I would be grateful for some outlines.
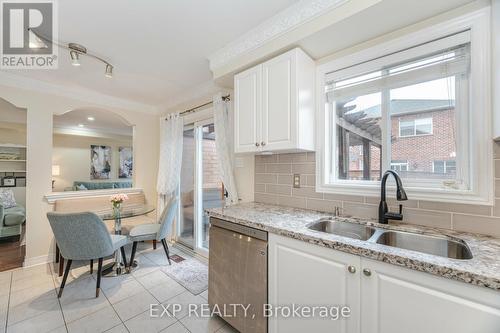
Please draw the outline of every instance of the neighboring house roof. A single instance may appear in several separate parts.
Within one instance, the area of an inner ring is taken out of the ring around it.
[[[439,100],[407,99],[396,99],[390,101],[391,114],[395,114],[397,115],[404,114],[408,114],[425,111],[436,111],[442,109],[449,109],[454,107],[454,100]],[[381,105],[377,105],[360,111],[358,112],[364,112],[367,116],[372,117],[378,117],[381,113]]]
[[[378,124],[381,112],[381,105],[377,105],[369,108],[353,112],[354,106],[348,107],[343,110],[337,110],[337,112],[343,112],[339,125],[359,135],[359,136],[368,138],[373,141],[379,141],[381,137],[381,132],[380,127]],[[421,112],[427,112],[443,110],[454,108],[454,100],[440,99],[442,100],[431,99],[427,100],[421,99],[395,99],[390,101],[391,115],[398,115],[411,114]]]

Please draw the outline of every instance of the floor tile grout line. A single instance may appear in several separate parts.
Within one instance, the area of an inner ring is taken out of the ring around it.
[[[104,291],[102,293],[107,300],[113,310],[123,326],[124,326],[128,333],[129,332],[130,332],[125,324],[125,323],[121,318],[111,302],[107,296]],[[110,330],[118,325],[115,326],[109,329]],[[132,276],[133,280],[134,279],[136,278]]]
[[[146,291],[148,293],[159,303],[157,304],[162,304],[149,290],[146,286],[141,283],[135,276],[131,275]],[[142,314],[148,310],[147,309],[144,311],[138,314],[126,320],[128,321]],[[134,294],[122,300],[120,300],[120,302],[125,300],[137,294]],[[125,323],[125,322],[122,321],[122,322],[127,330],[128,331],[129,331]],[[177,320],[178,320],[175,316],[173,317]],[[176,297],[174,296],[170,298],[169,299]],[[170,325],[165,328],[165,329],[168,327],[172,326]],[[154,272],[151,272],[147,274],[150,274]],[[112,305],[114,309],[114,305],[112,303]],[[120,320],[122,319],[119,316]],[[157,265],[156,262],[155,265]]]
[[[112,330],[121,325],[126,329],[126,331],[130,333],[130,332],[124,323],[123,322],[120,324],[116,325],[111,328],[104,331],[102,332],[104,333],[108,332]]]
[[[178,321],[182,327],[184,327],[187,331],[191,333],[191,331],[187,328],[189,327],[187,327],[182,323],[180,319]],[[184,316],[183,318],[185,318]]]
[[[24,288],[13,291],[14,293],[24,291],[27,289],[29,289],[33,287],[41,285],[47,282],[39,282],[37,283],[36,284],[25,287]],[[12,289],[12,284],[11,285],[11,291]],[[13,284],[14,280],[12,280],[12,282]],[[29,277],[32,278],[34,277]],[[24,279],[19,279],[22,280]]]
[[[51,290],[55,292],[56,296],[57,296],[56,282],[55,284],[53,272],[50,264],[45,264],[45,267],[48,267],[50,275],[54,289]],[[26,318],[10,325],[11,326],[17,325],[25,321],[28,321],[38,317],[46,314],[49,311],[45,311],[41,313],[40,313],[29,318]],[[12,293],[12,291],[9,295],[9,302],[8,311],[10,311],[10,297]],[[64,321],[64,315],[61,307],[61,314],[63,318],[63,322],[66,324]],[[9,326],[8,324],[8,320],[7,318],[6,325],[6,330],[7,330]],[[12,275],[12,282],[13,280],[13,273]],[[19,291],[16,291],[13,293],[21,291],[20,289]],[[29,288],[24,288],[26,289],[21,289],[24,290]],[[63,327],[61,326],[60,326],[56,328]]]
[[[7,332],[8,326],[8,320],[10,308],[10,303],[11,293],[13,277],[13,272],[11,272],[10,275],[10,280],[9,293],[7,305],[7,309],[5,323],[5,332]]]
[[[170,278],[163,270],[163,264],[148,257],[147,254],[154,253],[154,250],[148,249],[141,252],[141,256],[156,269],[138,276],[130,274],[130,281],[135,281],[155,300],[160,303],[159,299],[150,291],[142,281],[141,283],[142,278],[159,271],[161,275],[165,275],[165,277]],[[52,283],[49,287],[57,296],[58,280],[53,263],[46,264],[50,277],[47,281],[51,281]],[[73,279],[71,282],[78,282],[79,278],[83,277],[92,281],[96,281],[96,277],[92,274],[88,274],[88,272],[82,272],[81,274],[71,275]],[[9,280],[10,280],[7,312],[11,310],[12,290],[14,283],[14,274],[10,272]],[[130,331],[118,314],[113,304],[111,304],[109,297],[103,292],[105,298],[108,303],[112,307],[120,322],[120,323],[107,330],[110,330],[122,324],[127,331]],[[66,331],[68,331],[68,323],[64,313],[61,299],[57,299],[60,311]],[[167,302],[173,298],[185,292],[189,292],[191,296],[196,296],[190,292],[185,287],[181,285],[182,291],[166,299],[163,303]],[[163,329],[167,329],[178,321],[188,331],[190,330],[183,324],[179,321],[186,318],[186,315],[181,318],[173,317],[174,322]],[[71,323],[77,320],[84,318],[104,309],[101,308],[80,318],[71,321]],[[130,298],[138,294],[138,293],[120,300],[120,302]],[[138,316],[148,311],[146,310],[127,320],[129,320]],[[8,316],[6,316],[6,330],[8,327]],[[75,267],[72,271],[72,274],[79,267]],[[154,287],[161,284],[161,283],[151,286]],[[24,288],[18,291],[25,290]],[[39,273],[32,275],[35,276]],[[25,277],[30,279],[31,277]]]
[[[59,297],[57,297],[57,293],[58,293],[57,289],[57,285],[55,277],[54,278],[55,272],[52,271],[52,269],[51,265],[49,265],[49,269],[50,269],[55,291],[57,299],[61,313],[63,320],[66,332],[69,332],[66,321],[65,316],[63,311],[61,302]]]
[[[185,292],[189,292],[190,291],[183,287],[184,291],[176,295],[169,298],[162,303],[152,294],[146,286],[139,281],[138,277],[135,276],[131,274],[131,277],[137,281],[159,304],[162,304],[167,301]],[[145,311],[139,313],[128,319],[126,320],[129,321],[148,311],[149,310],[145,310]],[[175,322],[179,321],[180,323],[180,320],[174,316],[175,317],[173,317],[176,321],[172,324],[164,328],[162,331],[167,328],[174,324]],[[160,266],[160,265],[153,261],[147,258],[146,259],[150,261],[155,265],[158,266]],[[131,297],[135,295],[132,295],[120,301],[116,303],[118,303]],[[153,273],[155,271],[139,276],[140,277]],[[125,323],[126,322],[123,322],[123,323],[128,332],[128,329]],[[167,277],[169,276],[162,271],[162,273],[164,273]],[[111,304],[113,308],[114,308],[114,304]],[[161,267],[159,267],[159,269],[161,272]],[[154,253],[154,250],[150,251]],[[141,255],[144,256],[143,252]]]
[[[67,331],[69,331],[67,327],[67,325],[79,320],[88,316],[96,313],[102,310],[102,308],[100,308],[90,313],[89,313],[82,317],[78,318],[75,319],[69,322],[67,322],[64,315],[64,311],[62,309],[62,304],[60,303],[60,299],[58,299],[61,307],[61,310],[65,324]],[[89,278],[90,276],[95,282],[96,280],[93,274],[89,274]],[[112,306],[112,305],[108,298],[107,298],[105,294],[104,296],[110,305]],[[83,274],[73,280],[73,282],[77,279],[83,275]],[[121,319],[118,315],[118,317],[122,323]],[[57,294],[57,289],[56,292]],[[114,312],[114,307],[113,310]]]

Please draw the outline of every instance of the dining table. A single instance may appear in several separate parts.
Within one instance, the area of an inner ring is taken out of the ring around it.
[[[113,231],[115,235],[122,235],[122,220],[129,218],[146,215],[154,211],[155,207],[151,205],[139,204],[133,204],[129,205],[124,205],[117,209],[111,208],[94,212],[103,220],[114,220],[114,229]],[[112,262],[107,264],[103,267],[103,276],[108,277],[114,277],[130,273],[133,267],[138,265],[135,263],[129,263],[129,267],[125,267],[124,261],[121,255],[121,251],[117,250],[114,254],[114,258]]]

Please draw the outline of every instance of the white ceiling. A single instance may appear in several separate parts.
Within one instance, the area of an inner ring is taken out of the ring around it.
[[[277,41],[272,32],[287,18],[280,17],[283,12],[272,19],[275,25],[266,23],[262,24],[217,52],[212,58],[211,67],[214,71],[216,82],[225,87],[232,87],[234,74],[256,64],[294,47],[299,46],[314,59],[322,61],[324,57],[359,44],[412,25],[447,12],[467,4],[475,2],[477,6],[484,6],[488,4],[488,0],[392,0],[365,1],[367,6],[358,8],[362,1],[350,0],[341,4],[344,9],[348,7],[352,10],[349,16],[336,21],[333,16],[327,24],[308,25],[308,21],[299,22],[284,33],[286,37],[281,38],[285,42]],[[290,12],[290,21],[303,10],[301,1],[290,7],[286,11],[296,8]],[[325,23],[325,18],[332,12],[340,11],[340,8],[331,8],[326,6],[320,15],[324,16],[315,21]],[[260,39],[258,45],[254,45],[255,37],[260,35],[272,37]],[[335,0],[323,0],[323,3],[335,4]]]
[[[77,67],[71,66],[67,52],[59,48],[59,70],[17,71],[17,74],[72,88],[86,88],[105,94],[150,105],[164,105],[175,99],[176,95],[212,79],[207,57],[250,29],[297,1],[298,0],[209,0],[191,0],[173,1],[147,0],[81,0],[79,1],[58,1],[59,19],[59,42],[76,42],[85,46],[90,51],[112,63],[115,67],[114,77],[108,80],[104,75],[104,65],[92,59],[81,59],[82,66]]]
[[[53,121],[55,132],[59,133],[75,135],[82,135],[89,136],[105,134],[113,134],[131,136],[133,132],[133,127],[128,125],[124,119],[117,115],[106,110],[94,109],[90,108],[88,109],[79,109],[68,112],[62,115],[55,115]],[[89,121],[87,117],[93,117],[94,121]],[[83,127],[78,127],[79,123],[85,126]]]
[[[316,59],[319,59],[333,53],[405,27],[474,1],[475,0],[383,0],[370,8],[326,29],[304,39],[298,43],[309,55]]]

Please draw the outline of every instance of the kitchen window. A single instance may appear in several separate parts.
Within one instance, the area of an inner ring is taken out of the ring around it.
[[[487,38],[481,38],[479,32],[488,30],[486,14],[480,21],[477,16],[461,22],[457,33],[449,33],[442,37],[435,36],[440,30],[436,27],[430,28],[428,33],[419,33],[395,43],[388,43],[318,66],[318,99],[323,106],[318,112],[317,192],[368,195],[377,195],[382,173],[389,168],[398,171],[411,198],[457,202],[470,202],[492,203],[490,155],[491,146],[490,125],[491,110],[488,98],[489,77],[488,72],[489,59],[484,59],[488,47]]]

